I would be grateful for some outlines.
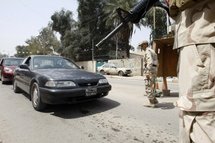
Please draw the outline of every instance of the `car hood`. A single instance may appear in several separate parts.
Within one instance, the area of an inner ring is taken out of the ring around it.
[[[6,67],[11,69],[13,72],[17,66],[6,66],[3,68],[7,68]]]
[[[97,74],[93,73],[78,69],[38,69],[33,72],[35,72],[41,75],[43,75],[53,80],[70,80],[74,81],[87,80],[96,80],[100,79],[105,78],[104,76]]]

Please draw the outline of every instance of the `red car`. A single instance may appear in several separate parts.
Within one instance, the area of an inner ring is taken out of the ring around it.
[[[19,65],[20,65],[23,60],[23,58],[8,57],[6,58],[2,58],[0,61],[0,78],[2,82],[3,85],[6,82],[11,82],[13,81],[14,73],[15,68]]]

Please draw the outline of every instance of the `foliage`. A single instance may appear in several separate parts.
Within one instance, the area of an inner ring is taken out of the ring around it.
[[[134,7],[134,5],[139,1],[137,0],[131,0],[127,1],[121,0],[107,0],[106,3],[105,10],[104,8],[106,15],[107,13],[108,17],[106,17],[106,24],[108,25],[112,25],[116,26],[120,24],[121,22],[120,18],[117,13],[116,10],[116,9],[120,7],[121,8],[124,10],[128,11]],[[127,54],[127,57],[129,57],[129,55],[131,47],[129,44],[130,38],[132,37],[133,29],[133,25],[132,23],[128,23],[128,24],[124,26],[122,30],[117,33],[115,39],[118,39],[119,44],[119,48],[122,50],[125,49]],[[124,17],[127,15],[124,13],[122,13],[122,16]]]
[[[106,16],[103,10],[105,5],[105,1],[97,0],[87,0],[89,1],[83,0],[78,0],[79,4],[78,11],[78,16],[79,22],[78,20],[79,26],[78,24],[79,32],[81,37],[79,51],[81,51],[78,55],[79,60],[89,60],[93,59],[93,57],[98,59],[106,57],[111,49],[113,48],[113,41],[108,41],[107,43],[109,44],[106,44],[98,48],[94,47],[95,43],[97,43],[104,37],[113,29],[113,25],[106,26],[104,18]],[[93,54],[94,51],[94,56]]]
[[[73,19],[73,15],[71,11],[66,10],[62,9],[61,11],[57,12],[56,12],[51,16],[52,24],[52,29],[57,32],[59,32],[62,45],[58,50],[61,54],[62,55],[70,58],[75,59],[76,51],[77,47],[78,47],[77,43],[77,39],[75,43],[74,38],[76,34],[77,36],[77,30],[76,26],[77,24],[75,20]]]
[[[44,55],[49,54],[53,54],[54,51],[61,45],[59,41],[53,32],[49,24],[47,27],[43,28],[40,32],[38,36],[34,37],[33,36],[29,39],[26,40],[26,45],[20,45],[16,46],[16,50],[17,52],[16,56],[23,57],[24,57],[31,54],[42,54]]]
[[[116,26],[120,24],[121,22],[120,18],[116,11],[119,7],[127,11],[133,8],[135,4],[137,4],[138,0],[131,0],[127,1],[121,0],[77,0],[79,4],[78,9],[78,19],[76,22],[73,18],[73,14],[71,11],[63,9],[59,11],[54,13],[51,17],[51,23],[46,27],[41,30],[38,36],[33,36],[26,40],[26,45],[18,45],[16,48],[17,52],[17,56],[26,56],[30,54],[50,54],[58,52],[62,55],[75,60],[90,60],[94,58],[99,59],[110,58],[109,54],[115,52],[117,47],[119,54],[122,51],[126,51],[127,57],[129,57],[129,51],[134,48],[128,44],[133,33],[133,24],[129,23],[122,28],[116,35],[107,41],[103,45],[98,48],[94,46],[97,43],[116,27]],[[144,19],[142,19],[142,24],[152,29],[152,38],[159,38],[165,34],[166,34],[166,18],[165,13],[161,8],[156,8],[156,17],[155,30],[153,24],[153,11],[151,10],[149,11]],[[54,31],[60,33],[60,41],[58,40]],[[122,12],[122,16],[125,17],[126,13]]]
[[[9,55],[0,53],[0,59],[4,57],[7,57]]]
[[[143,24],[145,26],[150,28],[151,30],[152,28],[151,38],[154,39],[160,38],[165,35],[166,35],[166,30],[167,24],[166,26],[167,21],[166,12],[164,9],[156,7],[157,8],[151,8],[147,13],[145,17],[141,20],[141,24]],[[155,20],[155,29],[154,26],[154,18]],[[154,13],[155,14],[155,18],[154,15]],[[155,9],[155,13],[154,12]]]

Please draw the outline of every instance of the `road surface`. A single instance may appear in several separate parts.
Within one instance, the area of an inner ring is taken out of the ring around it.
[[[0,84],[0,143],[174,143],[178,142],[178,109],[173,106],[173,102],[175,102],[177,98],[177,94],[172,94],[174,96],[158,98],[159,102],[160,102],[157,108],[149,108],[142,106],[147,103],[147,99],[144,95],[144,84],[142,79],[133,79],[129,77],[118,78],[108,77],[108,79],[112,86],[112,90],[107,97],[95,101],[72,105],[63,105],[51,106],[44,112],[38,112],[34,110],[26,94],[15,94],[12,90],[12,85],[4,85]]]

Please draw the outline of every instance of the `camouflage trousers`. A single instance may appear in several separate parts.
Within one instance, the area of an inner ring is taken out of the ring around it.
[[[180,47],[179,68],[179,74],[178,72],[179,80],[179,99],[177,102],[177,106],[181,109],[187,111],[195,111],[199,112],[210,111],[215,111],[215,56],[215,44],[199,44],[197,45],[191,45],[181,48]]]
[[[215,143],[215,112],[194,112],[180,111],[179,122],[179,143]]]
[[[180,109],[179,126],[179,143],[215,143],[215,82],[215,48],[214,44],[199,44],[197,45],[190,45],[180,49],[179,72],[179,99],[176,104]]]
[[[155,89],[156,85],[156,74],[146,74],[145,77],[144,82],[145,80],[145,89],[146,95],[148,98],[150,102],[150,103],[155,104],[157,102],[156,95],[156,87]]]

